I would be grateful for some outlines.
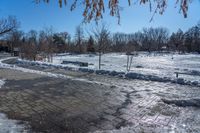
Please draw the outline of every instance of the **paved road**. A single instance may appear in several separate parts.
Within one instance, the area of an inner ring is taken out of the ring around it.
[[[44,72],[48,72],[70,76],[77,79],[83,78],[85,81],[75,80],[68,78],[60,78],[50,77],[47,75],[43,75],[4,68],[0,68],[0,79],[6,79],[6,84],[1,88],[0,99],[0,112],[7,114],[10,118],[29,122],[32,131],[39,132],[48,132],[53,133],[57,132],[62,133],[78,133],[100,131],[104,131],[108,132],[111,130],[117,132],[128,132],[126,131],[137,132],[200,132],[200,111],[199,107],[181,107],[179,104],[175,105],[164,103],[162,99],[179,99],[177,100],[199,98],[200,90],[199,88],[168,83],[163,83],[138,80],[128,80],[104,76],[63,70],[42,68],[31,66],[19,66],[30,69],[39,70]],[[94,82],[86,82],[86,81],[96,81]]]

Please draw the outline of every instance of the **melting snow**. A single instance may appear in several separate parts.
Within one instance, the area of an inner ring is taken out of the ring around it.
[[[5,83],[5,81],[4,80],[0,80],[0,89]]]
[[[27,133],[27,130],[25,130],[25,126],[24,126],[20,124],[18,124],[18,121],[14,120],[9,120],[4,114],[0,113],[0,133]]]

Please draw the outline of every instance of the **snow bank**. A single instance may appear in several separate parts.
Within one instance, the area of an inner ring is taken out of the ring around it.
[[[0,62],[0,67],[3,68],[15,70],[21,71],[23,72],[37,74],[42,75],[54,78],[61,78],[73,80],[78,81],[82,81],[84,82],[97,84],[109,86],[109,84],[96,81],[91,81],[86,79],[80,78],[76,78],[69,76],[61,74],[57,74],[49,72],[44,72],[42,71],[29,69],[17,66],[18,65],[14,65],[2,63],[2,62],[6,60],[13,59],[12,56],[11,58],[1,59]],[[49,64],[30,61],[19,60],[17,61],[18,63],[16,64],[24,64],[29,66],[32,65],[32,66],[35,65],[39,65],[41,67],[52,67],[60,69],[63,68],[69,70],[73,70],[77,71],[79,70],[75,68],[65,67],[62,66]]]
[[[163,102],[167,104],[175,104],[176,106],[183,107],[200,107],[200,99],[174,99],[176,100],[168,99],[162,99]]]
[[[175,83],[183,85],[200,86],[200,82],[198,81],[191,81],[181,78],[163,77],[155,75],[151,75],[138,73],[130,72],[128,73],[115,71],[111,70],[112,71],[106,70],[97,70],[89,68],[79,68],[71,66],[68,66],[60,64],[54,64],[42,62],[36,61],[37,62],[31,61],[30,61],[18,59],[17,64],[26,65],[37,66],[45,68],[53,68],[69,70],[74,71],[79,71],[87,73],[94,73],[100,75],[108,75],[112,76],[125,78],[128,79],[136,79],[150,81],[164,82],[168,82]],[[53,74],[48,74],[51,75]],[[41,71],[40,73],[42,73]],[[54,74],[53,75],[54,77]]]
[[[34,70],[24,68],[13,65],[6,64],[2,63],[0,63],[0,67],[5,68],[17,70],[25,72],[38,74],[43,75],[48,75],[50,77],[57,77],[55,78],[60,77],[64,77],[64,75],[58,74],[54,74],[47,72],[45,72]]]
[[[24,125],[18,124],[18,121],[14,120],[11,120],[7,118],[4,114],[0,113],[0,133],[28,133],[28,131],[26,130]]]
[[[0,89],[5,83],[5,81],[4,80],[0,80]]]

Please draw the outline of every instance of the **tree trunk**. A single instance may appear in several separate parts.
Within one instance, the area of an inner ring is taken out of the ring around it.
[[[129,60],[129,55],[127,55],[127,67],[126,68],[128,73]]]
[[[99,71],[101,68],[101,50],[99,53]]]

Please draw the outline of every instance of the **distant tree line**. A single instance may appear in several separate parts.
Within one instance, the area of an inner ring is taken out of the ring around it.
[[[81,53],[99,53],[100,56],[105,53],[112,52],[120,52],[131,53],[135,51],[146,51],[150,52],[155,51],[176,51],[180,53],[189,52],[195,52],[200,53],[200,24],[195,25],[184,32],[180,29],[176,32],[173,32],[170,36],[169,30],[163,27],[153,28],[144,28],[140,31],[133,33],[129,34],[121,33],[111,33],[107,25],[103,24],[97,26],[91,30],[86,34],[84,31],[82,26],[78,26],[76,29],[75,36],[72,37],[69,32],[55,32],[52,27],[46,28],[40,31],[31,30],[27,33],[18,30],[18,23],[15,18],[11,17],[6,18],[8,19],[2,19],[0,26],[0,38],[7,41],[12,51],[17,47],[20,51],[21,58],[25,58],[35,60],[40,57],[38,55],[42,56],[50,62],[52,61],[53,54],[60,53],[65,53],[67,52],[80,54]]]

